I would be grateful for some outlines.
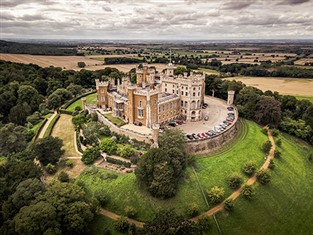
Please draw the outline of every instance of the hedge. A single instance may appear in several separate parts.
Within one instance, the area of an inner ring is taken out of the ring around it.
[[[60,114],[57,114],[53,119],[49,125],[45,133],[44,132],[44,137],[50,136],[52,132],[53,128],[60,117]]]
[[[59,111],[61,114],[65,114],[72,115],[72,113],[74,112],[63,109],[59,109]]]
[[[76,136],[76,142],[77,148],[80,153],[83,153],[83,151],[81,147],[80,134],[79,128],[78,130],[75,130]]]
[[[40,125],[35,135],[36,136],[34,136],[32,141],[34,142],[39,136],[44,126],[48,120],[49,119],[45,118],[44,119]]]
[[[65,104],[63,105],[61,109],[65,109],[64,110],[66,109],[73,103],[79,99],[81,99],[81,98],[91,94],[96,93],[95,89],[94,91],[93,89],[92,91],[85,93],[79,96],[72,99]]]
[[[122,165],[128,168],[129,168],[131,167],[131,163],[130,162],[126,162],[118,159],[112,158],[107,156],[106,159],[106,161],[113,164]]]

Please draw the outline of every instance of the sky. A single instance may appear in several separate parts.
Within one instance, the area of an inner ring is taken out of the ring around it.
[[[313,39],[313,0],[205,0],[93,0],[0,0],[1,26],[1,38],[44,39],[115,39],[126,40],[131,39],[182,40],[196,40],[259,39]]]

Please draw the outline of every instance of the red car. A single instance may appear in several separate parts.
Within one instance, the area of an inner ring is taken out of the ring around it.
[[[204,138],[208,137],[208,135],[204,133],[201,134],[203,137]]]
[[[197,136],[200,138],[205,138],[202,136],[203,135],[199,133]]]

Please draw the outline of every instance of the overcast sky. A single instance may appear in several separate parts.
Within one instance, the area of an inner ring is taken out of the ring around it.
[[[0,0],[1,6],[1,38],[29,38],[52,39],[180,39],[184,40],[199,39],[313,39],[313,0],[191,0],[114,0]]]

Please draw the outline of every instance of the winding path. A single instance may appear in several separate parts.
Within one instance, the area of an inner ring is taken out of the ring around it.
[[[40,133],[38,137],[39,138],[43,138],[45,133],[51,122],[57,114],[57,111],[54,111],[53,115],[51,116],[45,124]]]
[[[190,219],[192,221],[197,222],[201,216],[211,216],[224,209],[224,206],[225,200],[230,199],[234,200],[238,198],[240,195],[242,190],[243,184],[239,189],[235,191],[226,199],[221,203],[209,210],[197,216]],[[272,134],[268,131],[268,137],[272,145],[272,147],[269,153],[266,158],[266,160],[260,169],[268,169],[269,164],[270,160],[274,158],[275,144],[274,138],[273,138]],[[100,214],[101,214],[105,216],[114,220],[118,220],[121,216],[109,211],[102,208],[101,207]],[[127,218],[128,222],[135,224],[138,227],[142,228],[144,225],[144,223],[133,219]],[[251,185],[255,183],[256,181],[256,176],[254,175],[247,180],[244,185]]]

